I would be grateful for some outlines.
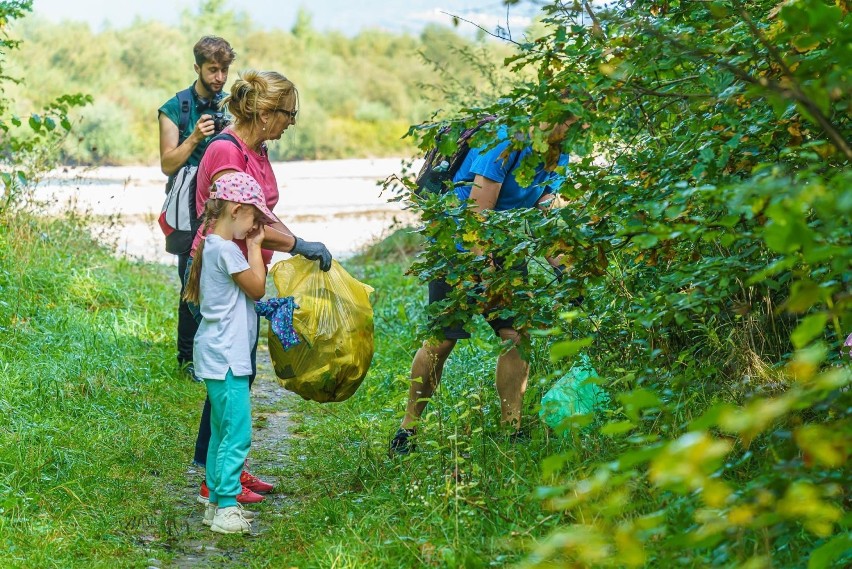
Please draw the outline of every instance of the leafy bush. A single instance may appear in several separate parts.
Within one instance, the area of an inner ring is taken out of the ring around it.
[[[424,279],[440,276],[462,285],[444,314],[478,311],[485,302],[496,302],[523,315],[519,324],[530,332],[555,334],[550,358],[566,365],[587,344],[615,404],[594,433],[577,437],[578,445],[605,437],[607,452],[578,464],[570,457],[549,459],[539,498],[568,523],[532,548],[530,567],[557,562],[591,566],[729,565],[826,567],[848,553],[847,489],[850,482],[849,360],[839,360],[838,349],[852,328],[852,226],[850,75],[852,25],[846,3],[811,0],[695,3],[621,1],[602,11],[585,2],[546,7],[545,34],[522,45],[508,63],[514,70],[534,70],[536,79],[524,82],[495,105],[463,107],[458,123],[489,113],[518,135],[518,147],[530,140],[535,154],[518,168],[518,179],[528,179],[537,163],[550,163],[561,150],[573,156],[559,192],[566,205],[546,213],[516,211],[476,214],[453,198],[407,196],[422,214],[430,247],[410,271]],[[525,283],[510,272],[493,272],[485,257],[454,251],[458,234],[470,248],[501,252],[509,265],[561,254],[568,269],[561,283],[539,270]],[[411,129],[424,149],[433,143],[439,124]],[[488,291],[469,307],[474,273]],[[448,213],[458,218],[458,231],[441,222]],[[580,293],[586,300],[578,311],[569,302]],[[592,419],[579,416],[575,429]]]

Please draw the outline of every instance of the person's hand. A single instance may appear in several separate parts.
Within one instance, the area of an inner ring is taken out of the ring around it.
[[[208,114],[203,114],[196,123],[193,134],[199,141],[214,134],[215,130],[215,123],[212,116]]]
[[[320,242],[312,242],[302,240],[295,236],[295,243],[290,253],[294,255],[301,255],[312,261],[320,260],[320,269],[327,272],[331,267],[332,261],[332,256],[324,244]]]
[[[565,270],[565,266],[560,263],[554,262],[550,262],[550,266],[555,276],[555,280],[557,283],[561,283],[564,277]],[[582,293],[579,293],[570,298],[567,302],[578,309],[584,302],[584,297]]]
[[[563,278],[564,274],[564,269],[562,265],[551,265],[551,268],[556,278],[556,282],[561,282]]]
[[[246,236],[246,241],[248,247],[250,245],[260,247],[265,238],[265,233],[264,226],[259,224],[257,228],[249,232]]]

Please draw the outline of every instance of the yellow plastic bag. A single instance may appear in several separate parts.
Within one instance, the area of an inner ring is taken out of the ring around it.
[[[350,276],[337,261],[333,261],[331,269],[327,272],[321,271],[317,262],[308,260],[300,255],[275,263],[270,272],[280,297],[293,296],[298,308],[294,311],[293,327],[301,342],[286,351],[270,328],[268,335],[269,351],[280,385],[306,399],[321,402],[338,402],[348,399],[362,382],[369,368],[373,354],[373,312],[369,297],[373,289]]]

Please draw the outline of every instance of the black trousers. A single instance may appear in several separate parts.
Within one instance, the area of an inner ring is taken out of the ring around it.
[[[187,267],[190,261],[189,253],[178,256],[178,271],[181,284],[180,297],[178,313],[177,342],[177,359],[179,364],[182,365],[193,361],[193,343],[195,335],[199,325],[191,311],[186,301],[182,298],[188,274]]]

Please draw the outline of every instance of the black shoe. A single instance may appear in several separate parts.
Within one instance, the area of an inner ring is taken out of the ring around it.
[[[189,362],[184,365],[183,370],[188,377],[191,381],[199,383],[203,383],[203,380],[196,375],[193,362]]]
[[[390,443],[389,456],[399,455],[402,456],[410,454],[415,448],[415,444],[409,439],[415,434],[414,430],[402,428],[399,428]]]
[[[518,429],[509,435],[508,438],[509,443],[514,444],[524,444],[528,443],[531,439],[531,435],[527,429]]]

